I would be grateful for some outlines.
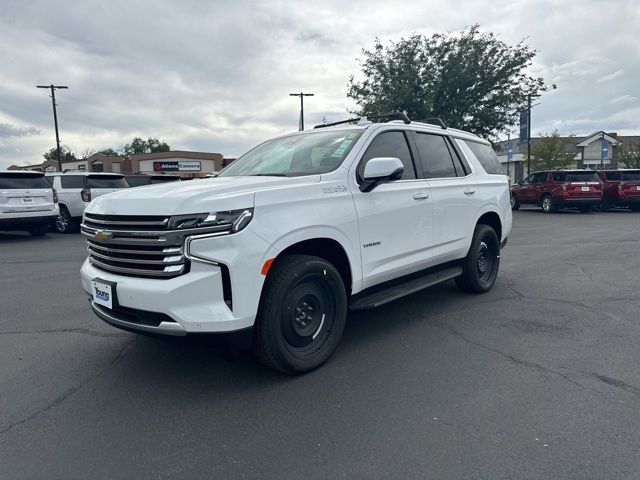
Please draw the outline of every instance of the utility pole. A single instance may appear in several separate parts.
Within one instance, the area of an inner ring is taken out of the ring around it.
[[[531,101],[532,95],[528,93],[527,98],[527,176],[531,174]],[[535,96],[538,97],[538,95]]]
[[[527,94],[527,175],[530,175],[531,171],[531,110],[532,106],[531,101],[532,98],[538,98],[542,95]],[[551,88],[555,90],[557,88],[556,84],[552,84]],[[547,91],[546,87],[543,91]]]
[[[312,93],[305,93],[301,92],[299,93],[292,93],[288,94],[291,96],[295,96],[300,97],[300,112],[299,131],[303,131],[304,129],[304,108],[303,97],[308,96],[314,96],[314,94]]]
[[[56,104],[55,99],[55,89],[68,89],[68,86],[56,85],[50,84],[52,85],[37,85],[37,88],[45,88],[51,90],[51,95],[53,107],[54,122],[55,128],[56,140],[57,154],[57,158],[60,172],[63,172],[61,157],[59,134],[57,118]]]

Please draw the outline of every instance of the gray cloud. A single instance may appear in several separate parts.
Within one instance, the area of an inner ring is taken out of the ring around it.
[[[0,123],[0,138],[17,137],[22,137],[36,135],[40,133],[39,129],[32,127],[19,127],[6,123]]]
[[[363,48],[370,48],[376,35],[386,42],[415,32],[428,34],[458,30],[477,22],[511,44],[526,38],[527,43],[539,51],[533,70],[558,85],[558,90],[545,94],[533,111],[534,131],[586,134],[599,129],[640,133],[636,79],[640,77],[640,53],[636,46],[635,25],[640,24],[640,13],[636,2],[623,0],[605,8],[595,0],[494,1],[490,3],[462,0],[454,5],[434,0],[406,3],[401,8],[382,0],[303,2],[198,1],[194,0],[147,2],[80,0],[62,2],[9,0],[0,14],[0,58],[4,58],[0,76],[0,124],[35,130],[29,135],[1,135],[0,168],[17,161],[34,162],[55,143],[50,101],[45,91],[35,89],[36,84],[58,82],[71,86],[57,95],[61,140],[75,151],[123,146],[135,135],[160,136],[175,148],[216,151],[235,157],[261,140],[297,129],[299,103],[287,93],[304,89],[317,95],[305,101],[306,125],[341,119],[354,107],[346,98],[348,77],[359,72],[357,60]],[[594,31],[607,32],[596,39]]]

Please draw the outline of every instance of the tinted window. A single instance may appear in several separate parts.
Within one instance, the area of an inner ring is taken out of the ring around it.
[[[554,182],[564,182],[566,177],[564,173],[560,172],[553,172],[552,174],[552,178]]]
[[[480,162],[486,172],[490,174],[504,174],[504,171],[500,163],[496,154],[491,146],[471,141],[465,140],[466,143]]]
[[[147,177],[141,176],[139,177],[126,177],[126,181],[130,187],[135,187],[145,185],[147,185],[151,183],[151,181],[150,177]]]
[[[48,182],[43,175],[38,175],[23,173],[2,173],[0,176],[0,189],[47,189],[51,188]]]
[[[541,173],[536,173],[534,176],[533,183],[545,183],[547,180],[548,176],[547,172],[539,172]]]
[[[605,176],[608,181],[616,181],[621,180],[621,172],[607,172],[606,171]]]
[[[61,187],[65,189],[80,189],[84,188],[85,184],[85,177],[78,175],[64,175],[60,177],[61,181]]]
[[[639,181],[640,179],[640,171],[629,171],[631,172],[623,171],[625,172],[621,172],[621,179],[625,181]]]
[[[376,136],[370,144],[362,158],[358,168],[358,174],[359,178],[363,177],[365,163],[368,159],[379,157],[395,157],[400,159],[404,166],[404,171],[401,179],[415,179],[416,176],[411,155],[404,133],[399,131],[384,132]]]
[[[456,177],[457,175],[449,149],[446,144],[446,140],[443,136],[417,133],[415,137],[419,154],[425,174],[427,178],[439,178]]]
[[[126,188],[129,186],[123,176],[111,176],[107,175],[93,176],[89,175],[87,178],[87,183],[88,187],[93,188]]]
[[[45,176],[45,178],[51,187],[52,186],[53,186],[55,176]]]
[[[566,172],[566,180],[564,181],[571,182],[600,182],[600,179],[597,173],[592,171],[585,171],[583,172]]]

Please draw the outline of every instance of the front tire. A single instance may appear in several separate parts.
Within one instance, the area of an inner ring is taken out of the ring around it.
[[[252,350],[258,361],[268,367],[289,374],[300,374],[313,370],[326,362],[338,345],[346,323],[347,301],[345,286],[340,275],[334,266],[322,258],[303,255],[290,255],[276,261],[272,267],[266,280],[255,325]]]
[[[541,205],[544,212],[547,213],[552,213],[556,211],[556,208],[555,203],[550,195],[545,195],[542,199]]]
[[[36,225],[29,228],[28,231],[31,236],[37,237],[41,237],[46,235],[50,226],[47,224],[38,224],[40,225]]]
[[[520,206],[520,205],[516,198],[512,196],[511,199],[511,209],[515,211],[519,210]]]
[[[457,286],[463,291],[474,293],[485,293],[489,291],[495,283],[499,269],[500,257],[500,242],[494,229],[489,226],[480,224],[476,226],[470,249],[462,264],[463,269],[463,273],[455,279]]]

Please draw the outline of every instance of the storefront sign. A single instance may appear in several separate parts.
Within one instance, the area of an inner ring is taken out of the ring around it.
[[[153,170],[157,172],[170,172],[174,171],[189,172],[197,172],[201,171],[201,161],[168,161],[166,162],[158,161],[153,163]]]

